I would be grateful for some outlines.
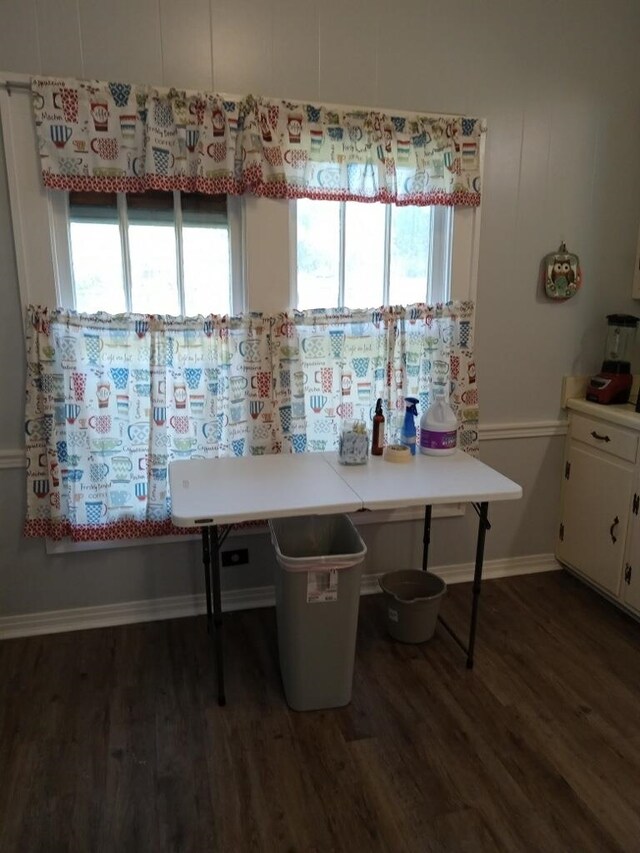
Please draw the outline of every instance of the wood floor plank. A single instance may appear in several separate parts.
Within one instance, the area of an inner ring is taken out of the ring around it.
[[[228,705],[218,708],[209,635],[203,617],[0,642],[0,851],[133,851],[321,853],[415,853],[553,851],[640,853],[640,626],[566,572],[490,581],[483,584],[475,669],[467,672],[462,653],[441,627],[426,645],[402,645],[388,638],[382,597],[362,598],[352,702],[343,709],[298,713],[287,708],[279,672],[275,610],[269,609],[226,614],[224,631]],[[470,609],[470,585],[451,586],[443,608],[452,627],[465,637]]]

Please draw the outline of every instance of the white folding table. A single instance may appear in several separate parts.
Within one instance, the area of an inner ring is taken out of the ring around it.
[[[517,499],[523,495],[521,487],[488,466],[459,451],[450,456],[418,456],[406,464],[393,464],[380,457],[370,457],[368,464],[360,466],[341,466],[335,453],[286,454],[206,460],[181,460],[170,463],[169,473],[173,523],[177,527],[201,527],[209,633],[213,622],[219,705],[225,705],[220,580],[220,549],[233,524],[280,517],[376,510],[425,505],[422,569],[427,570],[432,506],[446,503],[472,503],[479,518],[468,645],[463,643],[441,618],[442,624],[467,655],[467,667],[472,669],[486,530],[490,527],[488,520],[488,502]]]

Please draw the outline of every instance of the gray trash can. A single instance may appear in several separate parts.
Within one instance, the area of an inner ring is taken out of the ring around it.
[[[392,637],[405,643],[420,643],[429,640],[434,634],[441,601],[446,591],[446,584],[442,579],[431,573],[419,570],[401,570],[385,574],[379,580],[379,584],[385,595],[387,610],[387,627]]]
[[[346,706],[351,699],[362,568],[367,548],[347,515],[316,516],[276,519],[269,522],[278,565],[276,573],[276,609],[280,666],[286,701],[292,709],[300,711]]]

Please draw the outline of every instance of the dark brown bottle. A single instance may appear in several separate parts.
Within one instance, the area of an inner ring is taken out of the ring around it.
[[[384,442],[384,427],[385,419],[382,410],[382,399],[378,398],[373,419],[372,442],[372,455],[376,455],[380,456],[383,454]]]

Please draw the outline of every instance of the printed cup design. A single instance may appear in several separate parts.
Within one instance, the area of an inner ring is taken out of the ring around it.
[[[95,138],[91,140],[90,146],[93,152],[98,154],[101,159],[112,161],[117,159],[119,154],[119,142],[114,138]]]
[[[95,525],[100,524],[107,514],[107,505],[102,501],[88,501],[85,503],[86,519],[88,524]]]
[[[310,395],[310,405],[313,411],[317,414],[321,412],[324,407],[326,403],[328,398],[324,395]]]
[[[65,404],[65,415],[66,419],[69,424],[74,424],[76,420],[80,413],[81,409],[79,404]]]
[[[51,394],[56,399],[63,399],[64,395],[64,374],[43,374],[40,378],[40,387],[42,391],[47,394]]]
[[[184,373],[185,378],[189,389],[194,390],[198,388],[202,375],[202,368],[185,368]]]
[[[173,154],[167,149],[154,146],[153,145],[152,150],[155,171],[159,175],[168,175],[169,170],[173,168],[175,161]]]
[[[108,85],[110,92],[116,106],[122,108],[126,106],[129,100],[131,89],[131,85],[117,82],[110,82]]]
[[[84,333],[84,338],[86,355],[88,360],[91,365],[97,365],[99,362],[103,344],[102,340],[99,335],[93,334],[88,334]]]
[[[326,339],[319,337],[308,337],[302,339],[301,344],[302,349],[305,355],[312,359],[316,359],[324,357],[326,350]]]
[[[186,128],[186,144],[187,148],[190,152],[194,152],[199,140],[200,134],[200,130],[193,128]]]
[[[128,394],[116,394],[116,407],[118,416],[123,418],[128,416],[130,402]]]
[[[203,414],[204,410],[205,402],[205,394],[190,394],[189,397],[189,404],[191,412],[194,416],[198,416]]]
[[[460,346],[463,348],[468,348],[469,344],[471,327],[470,321],[460,321],[459,336]]]
[[[87,377],[85,373],[73,371],[71,378],[74,396],[77,402],[83,402],[85,394]]]
[[[154,114],[154,122],[160,127],[170,127],[173,123],[173,113],[171,105],[168,101],[156,100],[154,104],[153,112]]]
[[[149,438],[150,426],[148,422],[139,422],[130,425],[127,429],[127,433],[129,440],[136,444],[146,444]]]
[[[346,403],[342,403],[337,406],[336,411],[339,417],[347,419],[353,418],[354,412],[354,407],[352,403],[348,402]]]
[[[112,423],[112,419],[110,415],[102,414],[104,415],[94,415],[89,418],[88,421],[90,428],[94,429],[97,433],[104,434],[111,432]]]
[[[303,418],[305,415],[305,404],[303,399],[298,400],[294,400],[291,405],[292,409],[292,418]]]
[[[272,375],[270,371],[259,371],[251,377],[251,388],[258,391],[259,397],[265,398],[270,396],[271,389]]]
[[[320,384],[321,388],[324,393],[331,393],[333,385],[333,368],[329,367],[323,367],[315,372],[315,382]]]
[[[56,443],[56,453],[60,464],[66,464],[68,460],[68,449],[66,441],[60,441]]]
[[[264,402],[252,400],[249,404],[249,409],[250,415],[253,420],[257,419],[261,413],[264,407]]]
[[[290,436],[290,439],[294,453],[302,453],[306,451],[307,447],[307,438],[306,434],[303,433],[299,434],[294,434]]]
[[[32,486],[33,491],[36,496],[41,499],[45,497],[49,494],[50,484],[48,478],[44,478],[42,479],[37,479],[33,481]]]
[[[187,397],[187,393],[185,383],[181,382],[174,382],[174,399],[176,408],[181,409],[186,408]]]
[[[217,162],[222,162],[226,159],[227,151],[227,147],[225,142],[211,142],[207,148],[207,155]]]
[[[111,391],[110,383],[105,381],[97,382],[97,388],[96,395],[99,408],[104,408],[108,407]]]
[[[110,368],[110,374],[112,379],[117,390],[123,390],[127,387],[129,376],[129,368],[117,367],[119,368]]]
[[[291,405],[280,406],[279,413],[280,419],[282,432],[286,434],[290,432],[291,429],[292,417]]]
[[[365,357],[358,357],[353,359],[352,360],[352,366],[357,377],[362,378],[366,377],[369,367],[370,359]]]
[[[347,372],[342,374],[341,381],[341,392],[344,397],[350,395],[353,382],[351,373]]]
[[[74,89],[69,89],[65,86],[58,92],[53,92],[53,106],[58,110],[62,110],[64,116],[64,120],[75,124],[78,120],[78,92]]]
[[[343,353],[345,338],[345,332],[342,330],[330,330],[329,334],[330,346],[333,357],[340,359]]]
[[[136,498],[140,501],[145,501],[147,497],[147,484],[144,480],[143,482],[138,482],[134,484],[134,491]]]
[[[240,341],[238,348],[241,355],[246,361],[251,362],[259,361],[260,355],[260,342],[257,340],[245,339]]]
[[[95,130],[99,132],[106,132],[108,128],[109,111],[107,101],[97,99],[90,102],[90,110]]]
[[[62,124],[52,124],[50,127],[50,136],[52,141],[57,148],[64,148],[71,136],[73,131],[70,126]]]
[[[186,415],[175,415],[171,417],[169,422],[171,427],[178,433],[184,434],[189,432],[189,417]]]
[[[113,474],[114,482],[127,482],[129,481],[132,468],[132,462],[129,457],[121,456],[111,458],[111,465]]]
[[[89,474],[90,482],[95,484],[100,482],[108,475],[110,468],[106,463],[91,463],[89,467]]]
[[[155,406],[153,409],[153,416],[154,422],[157,426],[161,426],[165,424],[166,418],[166,406]]]
[[[241,438],[232,441],[232,448],[234,456],[239,457],[243,456],[244,452],[245,444],[245,439]]]
[[[120,116],[120,123],[121,135],[123,139],[131,139],[135,137],[136,129],[136,115],[132,114],[126,115],[124,114]]]
[[[118,508],[122,507],[126,505],[129,494],[126,490],[115,490],[110,492],[109,497],[112,506]]]
[[[279,374],[279,382],[281,390],[286,390],[290,389],[291,381],[291,376],[289,370],[281,370]]]

